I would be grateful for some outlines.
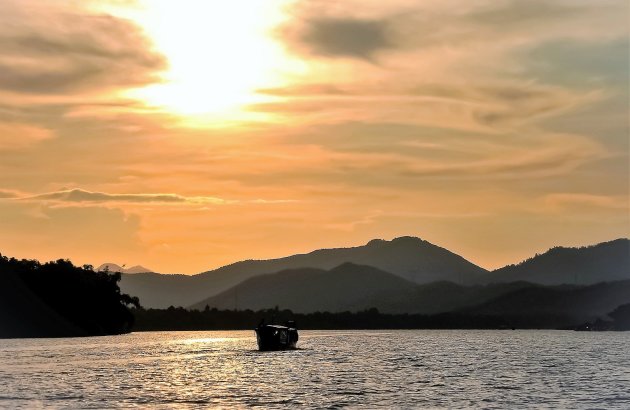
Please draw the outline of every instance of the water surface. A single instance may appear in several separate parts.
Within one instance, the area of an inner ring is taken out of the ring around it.
[[[207,332],[151,332],[109,337],[60,339],[24,339],[0,340],[0,407],[27,408],[46,406],[61,408],[162,407],[166,408],[237,407],[261,406],[265,408],[302,406],[321,408],[360,407],[454,407],[513,408],[517,407],[598,408],[630,408],[630,332],[515,331],[425,330],[389,331],[301,331],[298,351],[257,352],[253,331]]]

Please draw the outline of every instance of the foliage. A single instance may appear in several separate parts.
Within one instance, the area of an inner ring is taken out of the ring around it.
[[[625,304],[618,307],[612,312],[607,315],[612,318],[614,322],[613,328],[616,330],[630,330],[630,302],[629,304]]]
[[[10,337],[33,336],[66,336],[118,334],[130,331],[134,320],[129,306],[139,306],[138,299],[122,293],[117,285],[121,278],[121,273],[95,272],[89,264],[82,267],[74,266],[70,261],[62,259],[42,264],[35,260],[20,260],[0,255],[0,319],[4,319],[0,332],[0,336]]]
[[[414,314],[384,314],[374,308],[358,312],[319,312],[304,314],[293,313],[289,310],[270,309],[257,311],[247,310],[220,310],[207,308],[203,310],[189,310],[182,308],[169,307],[168,309],[135,309],[136,323],[134,330],[138,331],[187,330],[237,330],[252,329],[264,318],[267,323],[276,323],[281,324],[289,320],[295,320],[300,329],[500,329],[523,328],[556,328],[571,325],[571,320],[566,317],[547,315],[492,315],[470,314],[454,312],[430,315]]]

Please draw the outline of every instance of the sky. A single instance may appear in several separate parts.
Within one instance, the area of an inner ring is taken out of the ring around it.
[[[0,254],[43,260],[68,258],[77,264],[139,264],[163,273],[197,273],[239,260],[271,258],[322,248],[356,246],[375,238],[417,236],[448,249],[488,269],[514,263],[554,246],[588,245],[630,235],[629,104],[629,3],[624,0],[441,0],[437,1],[395,0],[232,0],[227,3],[201,0],[1,0],[0,5]]]

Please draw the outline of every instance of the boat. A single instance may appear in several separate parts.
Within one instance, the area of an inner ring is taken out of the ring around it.
[[[297,344],[299,337],[297,329],[294,322],[287,322],[286,326],[271,324],[265,324],[262,321],[255,330],[259,351],[285,350],[297,348]]]

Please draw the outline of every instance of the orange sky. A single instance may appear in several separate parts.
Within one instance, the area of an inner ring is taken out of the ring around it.
[[[228,2],[149,0],[145,1],[5,0],[0,5],[0,253],[43,260],[69,258],[76,263],[141,264],[161,272],[195,273],[242,259],[277,257],[324,247],[361,245],[371,239],[413,235],[443,246],[489,269],[512,263],[556,245],[585,245],[630,235],[627,1],[538,0],[342,1],[237,0]]]

